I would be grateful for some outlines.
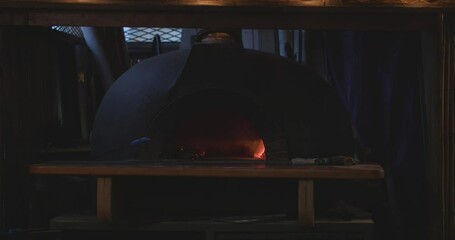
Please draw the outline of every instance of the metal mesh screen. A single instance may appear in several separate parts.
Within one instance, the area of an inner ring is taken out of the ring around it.
[[[161,38],[161,42],[180,42],[181,40],[182,28],[157,28],[135,27],[123,27],[124,31],[125,37],[126,42],[152,42],[154,36],[158,34]]]
[[[83,34],[80,28],[81,27],[71,26],[52,26],[51,28],[54,30],[66,33],[72,35],[76,37],[81,38],[83,37]]]

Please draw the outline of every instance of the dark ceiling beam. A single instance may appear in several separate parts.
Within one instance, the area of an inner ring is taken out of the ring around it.
[[[370,1],[373,3],[338,0],[188,0],[39,0],[0,0],[0,25],[36,25],[40,26],[61,25],[88,26],[150,26],[197,27],[210,28],[214,27],[251,28],[278,28],[344,30],[431,30],[435,24],[435,17],[444,12],[455,12],[455,1],[449,0],[428,0],[417,0],[412,3],[403,3],[399,0]]]
[[[252,8],[188,7],[184,9],[166,10],[155,9],[127,10],[71,9],[64,8],[60,9],[40,9],[36,8],[32,9],[11,8],[7,9],[0,7],[0,25],[29,25],[40,26],[63,25],[86,26],[128,26],[187,27],[210,28],[216,27],[245,28],[279,28],[302,29],[351,30],[432,30],[438,15],[443,11],[439,9],[417,8],[371,8],[367,9],[347,8],[310,7],[300,8]]]
[[[245,11],[189,11],[181,12],[159,11],[94,11],[72,10],[56,11],[58,10],[40,11],[33,10],[28,13],[28,25],[42,25],[46,26],[53,25],[96,26],[137,26],[174,27],[225,28],[279,28],[302,29],[348,30],[431,30],[437,21],[437,14],[430,12],[420,13],[406,12],[395,14],[379,12],[367,13],[353,13],[348,11],[338,12],[287,12],[279,11],[275,12]]]

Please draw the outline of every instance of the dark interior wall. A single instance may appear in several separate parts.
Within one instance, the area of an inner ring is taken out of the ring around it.
[[[64,110],[60,107],[68,103],[77,93],[65,92],[65,88],[77,84],[76,64],[74,58],[74,44],[59,37],[48,28],[34,27],[1,27],[0,32],[0,57],[1,141],[1,152],[0,156],[1,176],[1,226],[8,229],[13,228],[22,228],[36,224],[30,217],[33,210],[29,200],[34,197],[30,193],[30,177],[27,172],[27,164],[39,161],[41,150],[53,141],[62,131],[67,135],[80,136],[80,131],[75,130],[74,126],[79,125],[77,102],[71,104]],[[62,82],[58,82],[59,78]]]
[[[422,102],[424,97],[420,88],[423,80],[422,61],[422,52],[419,32],[326,32],[325,37],[328,65],[328,70],[332,84],[337,90],[344,105],[350,111],[354,127],[357,129],[360,147],[368,150],[361,160],[380,163],[385,169],[390,217],[383,221],[391,221],[390,227],[397,227],[392,234],[399,235],[406,239],[425,239],[427,221],[426,210],[427,206],[426,187],[424,140],[424,108]]]
[[[2,118],[3,128],[2,134],[5,140],[2,155],[3,184],[2,189],[4,194],[3,199],[3,205],[7,207],[2,211],[4,224],[7,228],[16,227],[25,227],[27,223],[28,194],[27,183],[29,177],[26,171],[26,164],[37,160],[37,155],[50,128],[55,122],[55,114],[51,109],[53,102],[53,87],[52,80],[56,74],[55,68],[57,57],[49,38],[37,29],[23,28],[5,28],[0,29],[1,39],[0,49],[1,69],[1,79]]]

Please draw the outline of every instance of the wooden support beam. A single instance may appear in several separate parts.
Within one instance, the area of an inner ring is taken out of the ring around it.
[[[98,220],[104,222],[111,221],[112,219],[112,178],[104,177],[99,177],[97,180],[97,216]]]
[[[300,225],[308,227],[314,227],[314,201],[313,192],[314,184],[312,180],[300,180],[298,186],[298,221]]]
[[[114,11],[66,10],[30,10],[28,16],[28,25],[41,26],[61,25],[78,26],[108,26],[112,27],[131,26],[146,26],[151,23],[156,27],[212,28],[267,28],[272,29],[277,28],[296,29],[343,30],[366,30],[397,31],[430,30],[436,23],[435,13],[418,11],[414,12],[404,9],[395,14],[388,12],[353,12],[346,9],[333,10],[319,9],[319,11],[304,8],[285,12],[281,10],[255,11],[242,11],[222,8],[217,11],[213,9],[202,11],[195,9],[176,12],[149,10],[151,11]]]

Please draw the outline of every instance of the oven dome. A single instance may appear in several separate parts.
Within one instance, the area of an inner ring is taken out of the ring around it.
[[[295,157],[327,157],[341,155],[352,156],[354,152],[354,143],[350,119],[334,91],[322,78],[306,67],[290,60],[269,54],[244,49],[235,43],[214,43],[209,44],[196,44],[190,51],[184,50],[175,51],[150,58],[139,63],[123,74],[109,89],[99,107],[94,124],[91,141],[93,158],[99,160],[120,160],[132,158],[158,159],[168,137],[177,127],[178,119],[200,108],[236,109],[253,123],[264,141],[268,161],[285,161]]]

